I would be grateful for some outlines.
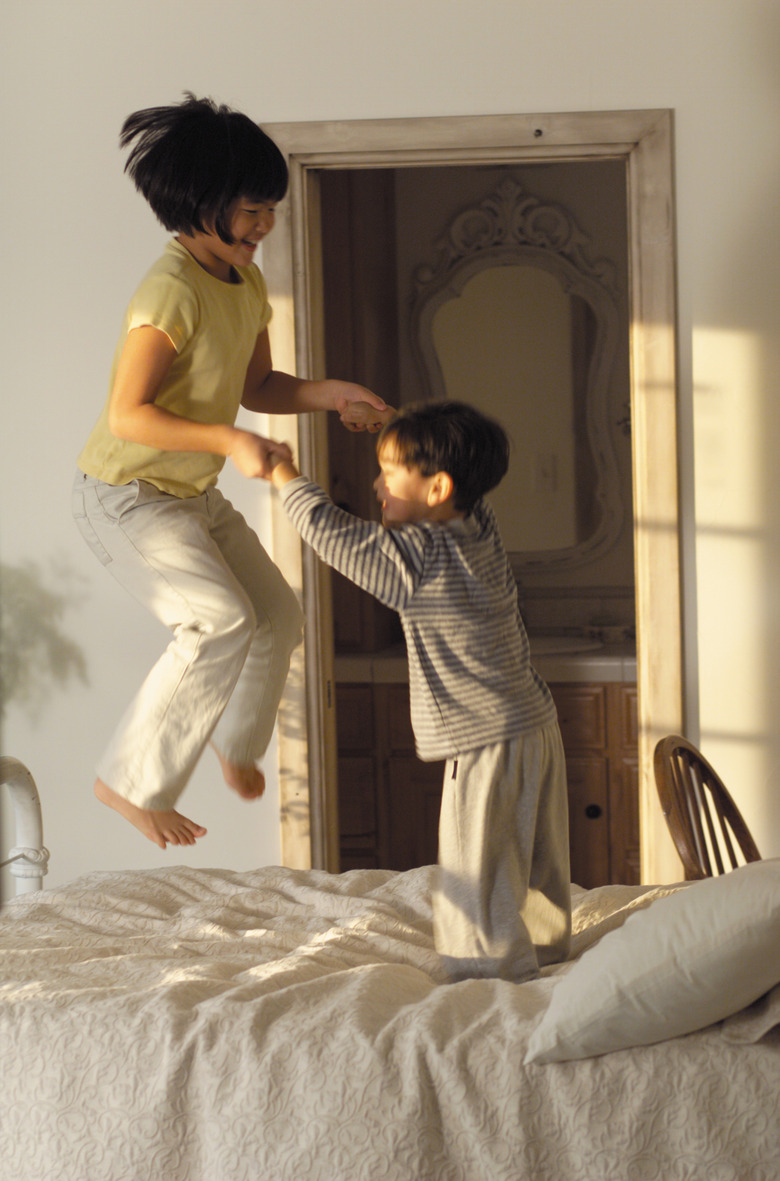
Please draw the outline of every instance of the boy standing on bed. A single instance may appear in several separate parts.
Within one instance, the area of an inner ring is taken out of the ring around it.
[[[437,402],[404,409],[386,422],[376,444],[380,474],[374,486],[382,507],[382,525],[359,519],[335,506],[323,490],[303,478],[290,460],[281,459],[270,476],[295,527],[324,561],[399,613],[407,642],[412,719],[418,756],[425,761],[446,760],[439,833],[439,871],[433,902],[435,944],[451,979],[498,977],[518,982],[536,976],[540,966],[566,958],[570,935],[570,887],[565,763],[555,707],[548,689],[530,665],[528,640],[518,607],[516,585],[491,508],[483,498],[506,475],[509,443],[501,426],[463,403]]]

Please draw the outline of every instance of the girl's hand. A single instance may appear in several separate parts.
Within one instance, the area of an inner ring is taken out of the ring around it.
[[[287,444],[270,440],[245,430],[236,429],[234,442],[227,454],[241,474],[250,478],[270,478],[274,465],[283,460],[292,461],[292,452]]]
[[[342,424],[351,431],[366,431],[370,433],[376,433],[398,413],[395,409],[386,405],[381,409],[366,401],[350,401],[339,411]]]
[[[334,387],[333,407],[339,414],[342,423],[351,431],[362,431],[367,430],[374,433],[381,428],[390,409],[384,401],[367,388],[350,382],[332,381],[328,383]],[[395,416],[393,410],[389,416]]]

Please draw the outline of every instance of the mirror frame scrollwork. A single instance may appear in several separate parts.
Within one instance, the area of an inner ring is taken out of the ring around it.
[[[484,200],[459,212],[435,244],[436,261],[416,268],[411,313],[411,348],[423,380],[426,397],[436,400],[447,398],[445,379],[433,339],[434,316],[445,303],[460,296],[469,280],[485,269],[507,266],[541,267],[557,279],[564,291],[585,301],[592,311],[595,328],[587,369],[585,422],[596,482],[594,493],[596,528],[574,546],[558,549],[511,552],[509,556],[517,578],[584,564],[612,548],[621,530],[624,515],[617,457],[611,441],[609,410],[609,381],[618,339],[619,323],[613,263],[603,258],[591,263],[588,257],[589,238],[579,228],[570,212],[559,204],[545,203],[526,192],[518,180],[507,177]]]

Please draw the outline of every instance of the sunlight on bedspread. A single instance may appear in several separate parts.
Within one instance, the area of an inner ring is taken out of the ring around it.
[[[753,1046],[748,1068],[744,1048],[708,1030],[656,1046],[576,1063],[522,1066],[529,1034],[544,1012],[560,968],[525,986],[485,980],[446,986],[432,945],[429,867],[403,874],[362,870],[340,876],[273,868],[243,874],[176,868],[150,872],[90,875],[66,888],[18,899],[0,919],[0,1049],[3,1083],[0,1099],[0,1147],[4,1181],[139,1181],[142,1177],[168,1181],[533,1181],[673,1181],[694,1176],[771,1181],[759,1096],[778,1087],[763,1046]],[[575,895],[575,954],[671,888],[609,887]]]

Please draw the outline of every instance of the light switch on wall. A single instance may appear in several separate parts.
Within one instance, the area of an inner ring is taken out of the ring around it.
[[[534,458],[534,485],[535,491],[545,493],[555,493],[558,487],[557,468],[557,457],[555,453],[535,453]]]

